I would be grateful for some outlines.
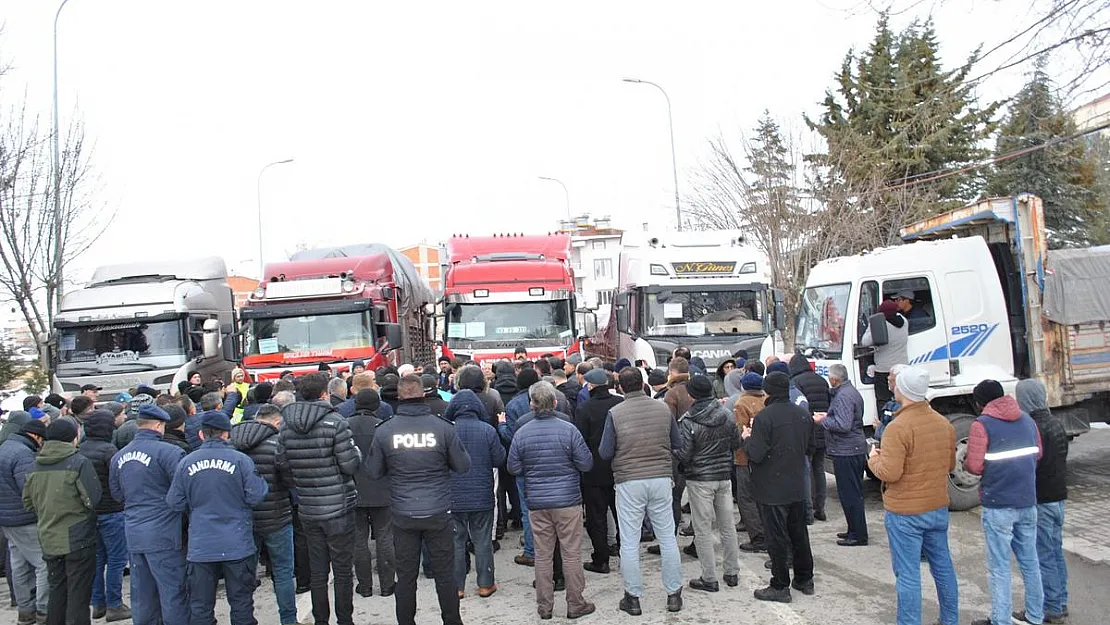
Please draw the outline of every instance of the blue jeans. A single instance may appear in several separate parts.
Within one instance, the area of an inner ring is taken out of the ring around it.
[[[118,608],[122,605],[123,572],[128,560],[128,550],[124,527],[124,516],[122,512],[97,515],[97,524],[96,564],[91,597],[91,606]]]
[[[1068,574],[1062,546],[1062,537],[1065,512],[1065,501],[1037,505],[1037,538],[1036,543],[1044,595],[1044,611],[1046,615],[1061,616],[1068,603]]]
[[[1011,618],[1012,600],[1011,560],[1011,551],[1016,558],[1023,580],[1025,595],[1025,612],[1030,622],[1039,623],[1043,621],[1044,596],[1036,547],[1037,521],[1037,507],[1031,506],[1024,508],[983,508],[982,521],[987,549],[989,583],[992,599],[991,618],[994,623],[1007,623]]]
[[[518,489],[524,541],[523,550],[523,554],[530,558],[534,558],[535,554],[533,536],[529,516],[529,512],[525,495],[525,481],[523,476],[516,476],[515,482]]]
[[[677,592],[683,585],[682,571],[672,510],[672,494],[671,477],[662,477],[627,481],[616,484],[617,517],[621,536],[626,537],[621,543],[620,569],[625,591],[636,598],[643,594],[643,583],[640,565],[639,543],[634,537],[638,536],[645,516],[650,519],[661,549],[663,585],[669,595]]]
[[[896,578],[897,604],[897,625],[918,625],[922,623],[921,606],[922,601],[920,559],[923,551],[928,561],[937,590],[940,613],[940,622],[944,625],[957,625],[959,619],[958,602],[958,584],[948,544],[949,511],[946,507],[916,515],[901,515],[886,511],[885,522],[894,573]]]
[[[250,560],[251,570],[256,570],[258,554],[264,544],[268,554],[272,573],[274,591],[281,625],[297,624],[295,589],[293,574],[293,529],[290,522],[282,528],[267,535],[255,534],[256,556]]]
[[[494,572],[494,555],[492,543],[492,534],[494,509],[484,511],[460,512],[452,513],[454,537],[454,573],[458,591],[464,591],[469,561],[467,550],[467,541],[473,542],[477,583],[479,588],[488,588],[493,586],[495,577]]]

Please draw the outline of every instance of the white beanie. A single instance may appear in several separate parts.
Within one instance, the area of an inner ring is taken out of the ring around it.
[[[929,386],[929,374],[925,370],[914,367],[906,367],[897,374],[896,381],[896,388],[906,399],[912,402],[918,402],[925,401]]]

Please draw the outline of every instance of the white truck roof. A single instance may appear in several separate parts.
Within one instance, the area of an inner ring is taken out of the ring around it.
[[[919,274],[923,271],[943,272],[967,269],[969,261],[980,259],[985,243],[981,237],[970,237],[928,241],[919,241],[909,244],[876,249],[852,256],[839,257],[822,261],[813,267],[807,280],[807,286],[815,286],[851,282],[858,278],[876,276],[893,279],[902,274]],[[993,267],[982,267],[984,271],[994,272]]]
[[[670,285],[676,286],[717,282],[726,283],[770,283],[770,269],[765,255],[756,248],[746,245],[743,233],[737,229],[712,232],[690,232],[634,235],[626,234],[622,240],[621,286]]]
[[[159,276],[170,277],[180,280],[195,280],[200,281],[226,279],[227,275],[226,264],[221,257],[212,256],[200,258],[175,260],[154,260],[101,266],[95,270],[88,286],[93,287],[106,282],[145,276]]]

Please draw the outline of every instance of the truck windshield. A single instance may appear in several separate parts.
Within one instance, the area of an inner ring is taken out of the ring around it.
[[[821,350],[830,358],[840,358],[843,348],[843,339],[846,313],[851,288],[851,284],[836,284],[806,288],[803,294],[796,329],[796,342],[799,347],[806,348],[811,347]]]
[[[538,302],[519,302],[480,304],[457,304],[447,314],[447,334],[449,339],[477,341],[543,340],[568,342],[572,335],[571,312],[568,300]]]
[[[646,313],[645,334],[649,336],[686,336],[762,334],[766,333],[764,318],[762,291],[729,290],[725,291],[705,291],[687,292],[677,291],[646,295]]]
[[[370,311],[280,318],[253,319],[248,327],[247,342],[247,355],[265,355],[292,352],[374,347]]]
[[[148,323],[138,321],[75,326],[58,329],[57,371],[59,375],[82,375],[133,372],[183,366],[188,357],[183,324],[181,319]]]

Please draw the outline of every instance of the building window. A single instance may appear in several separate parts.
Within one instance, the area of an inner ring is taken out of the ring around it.
[[[592,241],[592,249],[597,250],[602,250],[606,249],[606,241],[602,239],[596,239]]]
[[[611,278],[613,274],[612,265],[612,259],[597,259],[593,261],[593,270],[595,278]]]
[[[611,305],[615,292],[614,290],[601,290],[596,292],[596,302],[597,306]]]

